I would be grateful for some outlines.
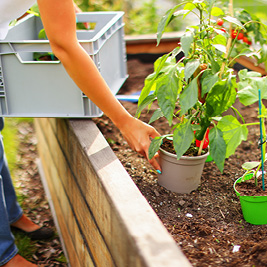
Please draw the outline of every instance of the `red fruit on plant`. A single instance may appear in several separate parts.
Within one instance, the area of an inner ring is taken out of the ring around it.
[[[249,41],[247,37],[245,36],[244,35],[243,42],[244,42],[248,44],[248,40]]]
[[[219,18],[217,20],[217,24],[218,26],[222,26],[224,22],[223,19]]]
[[[204,149],[208,147],[209,143],[209,136],[208,138],[209,133],[209,129],[208,128],[206,134],[202,149]],[[200,140],[196,140],[196,146],[199,147],[200,147],[201,143],[201,141]]]
[[[240,32],[237,37],[238,40],[242,40],[244,38],[244,34]]]
[[[248,43],[246,44],[250,45],[252,44],[251,40],[247,37],[246,36],[243,38],[243,42]]]
[[[226,33],[226,29],[225,28],[221,28],[220,30]]]
[[[204,142],[202,149],[204,149],[208,147],[209,141],[208,139],[205,139]],[[197,140],[196,141],[196,147],[200,147],[201,143],[201,141]]]
[[[232,31],[232,35],[231,33],[232,39],[235,39],[237,36],[237,31],[233,30]]]

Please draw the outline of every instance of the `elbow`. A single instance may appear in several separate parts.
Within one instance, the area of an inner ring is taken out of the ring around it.
[[[75,40],[71,41],[70,39],[70,41],[54,39],[55,40],[50,40],[50,43],[52,51],[55,55],[60,61],[63,61],[66,56],[71,55],[72,52],[76,50],[78,45],[78,41]]]

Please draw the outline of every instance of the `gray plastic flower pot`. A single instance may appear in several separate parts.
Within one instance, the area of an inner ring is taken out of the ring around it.
[[[160,149],[159,154],[159,161],[162,168],[162,173],[158,175],[158,182],[160,185],[173,192],[180,193],[190,193],[194,190],[197,189],[201,181],[201,177],[206,159],[209,154],[209,152],[203,155],[194,157],[182,156],[178,161],[175,154],[170,153],[164,150]]]

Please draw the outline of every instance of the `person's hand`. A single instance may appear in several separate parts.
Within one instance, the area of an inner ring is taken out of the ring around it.
[[[125,139],[128,143],[131,148],[139,153],[145,157],[146,157],[149,162],[157,171],[161,171],[161,168],[157,160],[158,156],[158,153],[150,160],[148,156],[148,150],[151,142],[151,138],[155,138],[156,136],[160,136],[160,134],[151,126],[145,123],[138,119],[131,117],[126,123],[125,121],[123,127],[119,127],[121,132]]]
[[[76,15],[78,13],[82,13],[82,10],[78,7],[76,3],[73,2]],[[84,22],[83,24],[87,30],[88,29],[89,29],[90,26],[88,22]]]

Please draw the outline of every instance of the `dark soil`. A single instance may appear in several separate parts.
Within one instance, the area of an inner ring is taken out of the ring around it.
[[[172,140],[164,139],[162,144],[161,147],[164,151],[165,150],[170,153],[175,154],[176,154]],[[199,149],[192,144],[189,148],[183,155],[186,156],[198,156]],[[208,148],[205,148],[204,150],[203,148],[200,155],[202,155],[208,152]]]
[[[254,126],[250,128],[248,140],[241,144],[234,155],[225,161],[224,173],[220,173],[213,162],[206,163],[204,169],[201,180],[201,184],[198,189],[189,194],[179,194],[171,192],[158,185],[156,172],[144,158],[131,150],[119,132],[106,116],[94,120],[110,144],[115,153],[135,183],[179,246],[190,261],[193,266],[243,266],[267,266],[267,225],[260,226],[252,225],[244,221],[238,197],[235,194],[233,187],[235,180],[244,174],[240,167],[244,162],[259,160],[260,151],[257,147],[257,141],[259,137],[259,128]],[[142,89],[145,77],[153,71],[153,64],[142,62],[137,59],[128,59],[128,66],[129,78],[119,93],[124,94],[131,94]],[[251,106],[242,109],[242,113],[247,123],[257,121],[257,106]],[[162,119],[152,125],[162,134],[168,133],[170,126]],[[129,102],[122,102],[125,107],[131,114],[136,114],[137,104]],[[152,112],[142,112],[141,120],[148,122]],[[151,111],[155,110],[156,107],[152,106]]]

